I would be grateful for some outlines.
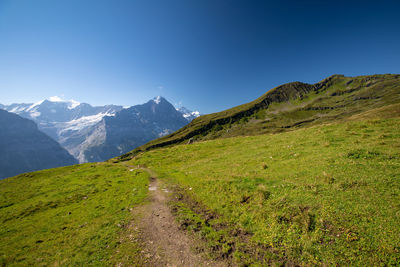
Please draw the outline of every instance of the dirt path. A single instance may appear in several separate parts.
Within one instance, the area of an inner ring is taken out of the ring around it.
[[[200,254],[195,252],[195,241],[189,237],[184,231],[180,230],[167,204],[168,192],[165,188],[160,188],[158,180],[152,176],[149,187],[151,202],[133,211],[137,215],[141,218],[136,222],[140,233],[140,238],[145,247],[141,254],[147,259],[149,266],[226,266],[226,264],[206,259]],[[146,170],[152,175],[151,171]]]

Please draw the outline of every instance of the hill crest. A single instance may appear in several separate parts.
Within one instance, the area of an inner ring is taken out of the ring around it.
[[[115,159],[116,160],[128,160],[140,152],[181,143],[236,136],[264,134],[285,131],[293,128],[322,123],[329,121],[341,120],[370,109],[400,102],[400,75],[396,74],[369,75],[365,76],[347,77],[336,73],[314,84],[308,84],[297,81],[278,86],[268,91],[260,97],[251,102],[219,112],[201,116],[195,119],[189,124],[174,133],[152,141],[134,150]]]

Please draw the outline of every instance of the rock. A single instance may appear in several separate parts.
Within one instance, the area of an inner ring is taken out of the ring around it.
[[[55,141],[45,134],[41,132],[33,121],[23,118],[13,113],[11,113],[0,109],[0,179],[17,175],[22,173],[70,165],[77,164],[77,160],[73,158],[70,154]]]

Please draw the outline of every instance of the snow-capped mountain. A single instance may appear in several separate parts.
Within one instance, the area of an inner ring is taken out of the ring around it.
[[[101,120],[102,116],[111,116],[124,108],[122,106],[110,105],[94,107],[86,103],[80,103],[74,100],[63,100],[58,97],[50,97],[49,99],[43,100],[33,104],[12,104],[8,106],[3,106],[3,109],[29,119],[32,119],[37,122],[41,125],[45,125],[49,123],[63,123],[81,119],[85,117],[89,117],[83,120],[87,122],[91,121],[94,124]],[[53,133],[49,134],[53,136]]]
[[[36,103],[26,104],[19,104],[3,105],[2,108],[10,112],[15,113],[25,118],[30,119],[36,122],[40,130],[48,135],[58,142],[76,158],[79,154],[78,146],[87,139],[87,131],[101,121],[104,116],[114,116],[116,112],[122,110],[123,106],[112,105],[100,106],[94,107],[86,103],[80,103],[74,100],[64,100],[59,97],[51,97]]]
[[[166,135],[182,127],[201,114],[197,111],[193,112],[183,107],[176,109],[163,97],[159,96],[142,105],[138,105],[127,108],[115,105],[98,106],[94,107],[86,103],[81,103],[74,100],[64,100],[59,97],[51,97],[38,103],[1,105],[0,108],[32,120],[36,122],[39,129],[57,141],[81,163],[91,161],[100,161],[119,155],[160,136]],[[110,149],[110,144],[114,145],[118,143],[116,147]]]
[[[182,113],[183,117],[189,121],[189,122],[198,117],[201,115],[199,111],[192,111],[184,107],[183,107],[176,108],[176,110],[181,113]]]
[[[81,147],[81,153],[78,157],[80,161],[102,161],[125,153],[156,138],[169,134],[188,124],[187,119],[179,112],[163,97],[157,97],[141,105],[136,105],[118,112],[113,116],[104,117],[100,123],[98,123]]]

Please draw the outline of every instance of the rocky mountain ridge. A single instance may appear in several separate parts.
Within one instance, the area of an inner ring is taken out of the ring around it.
[[[0,108],[19,115],[25,118],[30,119],[37,123],[39,129],[54,139],[81,163],[99,160],[106,160],[109,155],[111,157],[120,155],[121,151],[127,152],[126,148],[133,149],[135,144],[141,145],[153,139],[170,133],[185,125],[201,114],[197,111],[191,111],[183,107],[179,108],[174,108],[165,98],[158,96],[148,102],[156,105],[161,104],[162,106],[167,102],[171,105],[160,113],[157,112],[152,115],[149,111],[144,112],[142,105],[136,105],[129,108],[117,105],[93,106],[73,100],[64,100],[59,97],[54,97],[35,103],[28,103],[5,105],[0,105]],[[125,124],[133,123],[135,127],[132,132],[140,135],[140,137],[117,131],[114,126],[112,131],[107,125],[113,125],[113,118],[119,113],[121,113],[116,120],[121,126],[126,128]],[[105,140],[120,140],[116,148],[111,149],[112,152],[98,151],[94,148],[107,141]],[[162,118],[167,118],[169,125],[162,122]],[[127,119],[125,123],[121,123],[121,118]],[[142,110],[142,113],[135,113],[135,110]],[[169,119],[169,115],[173,116],[174,120]],[[118,136],[118,133],[123,134],[123,136]],[[165,111],[169,114],[166,117]],[[85,154],[91,155],[88,158]],[[128,112],[125,110],[131,110],[132,112]],[[90,148],[90,152],[85,151]],[[145,123],[136,123],[140,121]]]
[[[118,160],[127,160],[138,153],[161,147],[204,140],[240,136],[258,135],[269,133],[276,133],[329,122],[343,120],[361,113],[369,109],[383,107],[387,105],[396,104],[400,101],[400,74],[380,74],[374,75],[348,77],[341,75],[332,75],[314,84],[309,84],[298,81],[284,84],[270,90],[254,101],[219,112],[198,117],[181,129],[171,134],[152,141],[122,156]]]

